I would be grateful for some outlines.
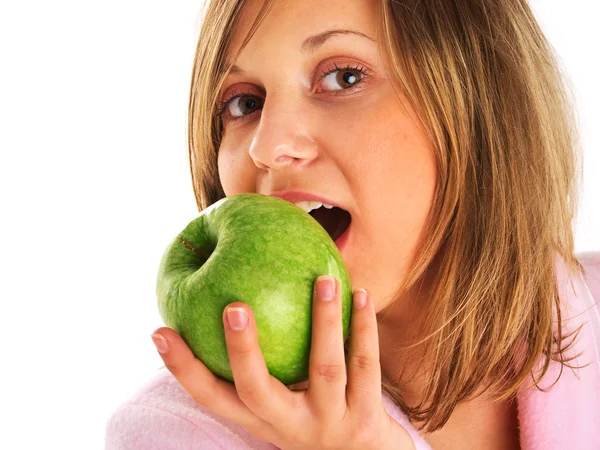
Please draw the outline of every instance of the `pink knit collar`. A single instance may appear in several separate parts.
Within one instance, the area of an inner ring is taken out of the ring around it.
[[[560,364],[554,361],[540,384],[543,389],[552,388],[546,392],[524,386],[518,393],[518,410],[521,444],[521,450],[548,450],[571,449],[585,450],[600,449],[600,356],[598,348],[598,336],[594,335],[598,326],[598,310],[595,306],[595,302],[584,280],[579,276],[574,276],[571,284],[564,264],[560,262],[557,265],[557,279],[562,308],[562,316],[567,330],[573,330],[584,324],[570,355],[581,354],[572,361],[573,366],[587,366],[578,370],[564,369],[558,381],[552,386],[560,372]]]

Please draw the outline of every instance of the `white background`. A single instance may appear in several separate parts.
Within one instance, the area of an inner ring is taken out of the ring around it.
[[[186,128],[189,82],[202,1],[64,1],[10,1],[0,3],[0,346],[2,366],[0,373],[0,449],[102,449],[104,424],[111,413],[163,364],[149,339],[152,331],[162,325],[156,306],[154,289],[158,262],[170,240],[197,214],[187,161]],[[585,150],[584,194],[576,230],[576,251],[600,250],[599,180],[600,160],[600,93],[598,3],[592,0],[538,0],[534,5],[550,39],[561,56],[577,90],[582,137]]]

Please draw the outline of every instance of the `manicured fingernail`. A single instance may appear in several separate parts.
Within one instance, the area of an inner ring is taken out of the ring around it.
[[[248,317],[247,313],[244,308],[240,307],[228,307],[226,313],[230,328],[237,331],[245,329],[247,325],[248,321]]]
[[[358,309],[362,308],[365,306],[367,298],[367,293],[365,289],[361,288],[355,288],[354,290],[353,288],[354,303],[354,307]]]
[[[333,277],[329,276],[320,276],[317,281],[317,294],[320,299],[325,301],[329,301],[333,299],[335,295],[335,281]]]
[[[159,353],[164,354],[168,352],[169,350],[169,346],[167,341],[162,335],[156,334],[152,334],[152,339]]]

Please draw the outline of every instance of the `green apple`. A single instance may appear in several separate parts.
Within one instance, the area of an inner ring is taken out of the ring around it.
[[[325,229],[308,213],[290,202],[279,198],[260,194],[241,194],[222,199],[202,211],[170,244],[161,260],[157,282],[157,294],[159,311],[166,325],[178,332],[197,358],[219,377],[233,382],[226,346],[222,318],[225,307],[232,302],[243,302],[251,306],[257,325],[258,340],[269,372],[287,386],[307,380],[311,337],[311,321],[314,282],[319,275],[332,275],[338,279],[341,287],[343,336],[347,337],[350,323],[352,295],[349,274],[337,247]]]

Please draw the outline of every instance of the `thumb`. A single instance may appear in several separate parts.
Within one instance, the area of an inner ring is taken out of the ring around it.
[[[177,378],[191,372],[197,371],[199,362],[195,357],[190,349],[177,332],[170,328],[166,327],[161,327],[154,331],[151,336],[153,342],[160,356],[163,360],[167,369]]]

